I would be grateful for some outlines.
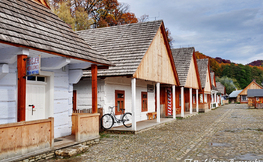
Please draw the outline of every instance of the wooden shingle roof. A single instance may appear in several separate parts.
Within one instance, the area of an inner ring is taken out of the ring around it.
[[[198,70],[199,72],[201,83],[203,89],[205,87],[206,79],[207,72],[209,63],[208,60],[209,59],[197,59]]]
[[[65,56],[72,58],[79,59],[96,63],[107,65],[111,64],[104,56],[93,49],[82,39],[75,33],[71,29],[71,28],[54,14],[46,7],[36,2],[29,0],[0,0],[0,43],[4,43],[13,45],[32,49],[56,55]]]
[[[140,23],[129,24],[110,27],[91,29],[76,32],[84,39],[84,40],[98,51],[107,57],[115,66],[109,67],[109,69],[99,70],[98,72],[98,76],[114,76],[133,75],[141,62],[144,55],[148,49],[153,39],[156,34],[162,23],[162,19],[158,21],[155,21]],[[90,76],[90,71],[84,71],[83,77],[87,77]]]
[[[221,94],[225,94],[225,86],[219,82],[216,82],[216,85],[218,90]]]
[[[174,63],[176,67],[176,68],[180,83],[181,86],[184,86],[186,82],[189,69],[190,68],[191,60],[192,57],[194,52],[194,47],[190,47],[188,48],[184,48],[172,49],[172,54],[174,59]]]

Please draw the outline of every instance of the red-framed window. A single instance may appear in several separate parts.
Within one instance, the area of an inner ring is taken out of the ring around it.
[[[147,92],[141,92],[141,111],[143,112],[148,111],[148,97]]]
[[[121,90],[115,90],[115,113],[116,115],[120,115],[122,111],[121,110],[121,109],[125,109],[125,91]]]

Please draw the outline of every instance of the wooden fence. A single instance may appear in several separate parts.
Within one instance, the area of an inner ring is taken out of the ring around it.
[[[88,113],[73,113],[72,116],[72,135],[75,135],[75,138],[76,142],[80,142],[99,137],[99,113],[90,114]]]
[[[14,156],[26,154],[30,152],[35,151],[42,149],[45,149],[52,148],[54,144],[54,117],[46,119],[30,121],[26,121],[14,123],[4,124],[0,125],[0,160],[2,160],[6,158],[9,158]]]

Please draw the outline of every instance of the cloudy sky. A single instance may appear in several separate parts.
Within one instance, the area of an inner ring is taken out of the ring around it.
[[[245,64],[258,59],[263,60],[263,0],[119,0],[119,2],[129,4],[131,12],[135,13],[136,17],[138,18],[142,15],[146,14],[150,17],[149,21],[163,19],[165,26],[169,28],[172,34],[174,40],[173,44],[173,48],[188,47],[194,46],[196,50],[212,57],[219,57],[233,61],[233,62]]]

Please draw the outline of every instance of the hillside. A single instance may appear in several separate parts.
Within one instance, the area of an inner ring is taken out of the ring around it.
[[[233,79],[237,81],[236,87],[242,89],[246,87],[253,79],[255,79],[257,83],[261,84],[262,81],[263,83],[263,67],[261,66],[263,62],[263,60],[258,60],[251,63],[247,65],[238,64],[234,63],[229,60],[226,60],[219,57],[213,58],[205,55],[197,51],[195,52],[197,59],[201,59],[208,58],[209,60],[210,66],[210,70],[215,72],[216,76],[222,78],[220,77],[226,76]]]

